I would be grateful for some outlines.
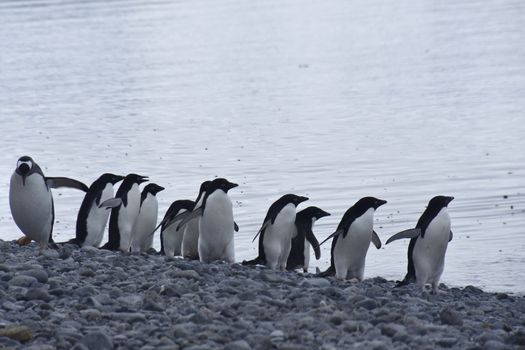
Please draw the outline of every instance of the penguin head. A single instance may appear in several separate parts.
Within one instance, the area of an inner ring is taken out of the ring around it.
[[[367,196],[369,197],[364,197],[359,200],[354,206],[362,209],[365,211],[371,208],[375,210],[379,207],[387,203],[387,201],[373,197]]]
[[[146,182],[148,181],[148,177],[132,173],[129,174],[123,179],[128,182],[140,184],[141,183]]]
[[[196,200],[195,201],[195,207],[200,206],[202,203],[203,198],[205,195],[207,191],[209,191],[212,181],[208,180],[207,180],[203,182],[200,187],[198,196]]]
[[[100,181],[105,184],[110,183],[113,185],[124,179],[124,176],[117,175],[110,173],[106,173],[102,175],[99,178]]]
[[[225,192],[227,194],[229,190],[238,186],[238,184],[230,182],[227,180],[223,178],[217,178],[213,180],[209,186],[209,190],[207,192],[211,194],[212,193],[216,190],[221,190]]]
[[[22,176],[23,182],[25,185],[25,178],[29,175],[35,164],[31,157],[27,156],[23,156],[19,158],[17,163],[17,167],[15,171],[18,175]]]
[[[309,218],[316,220],[317,220],[323,217],[330,216],[331,214],[319,208],[314,206],[310,206],[298,213],[297,215],[304,215]]]
[[[444,208],[442,207],[447,207],[450,202],[454,199],[454,197],[448,196],[439,195],[434,197],[429,201],[428,207],[434,207],[437,209]]]
[[[309,199],[308,197],[298,196],[294,194],[287,194],[280,198],[285,203],[290,203],[295,205],[296,207],[301,203],[308,200]]]
[[[143,192],[144,194],[151,193],[152,195],[156,195],[159,192],[165,189],[165,188],[154,183],[150,183],[144,187]]]

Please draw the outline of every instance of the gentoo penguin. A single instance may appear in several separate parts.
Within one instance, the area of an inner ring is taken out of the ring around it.
[[[381,246],[381,242],[377,234],[373,229],[373,217],[376,209],[387,202],[383,200],[372,197],[364,197],[358,201],[346,211],[338,226],[336,231],[323,241],[322,244],[333,237],[331,249],[331,266],[324,272],[319,275],[323,276],[334,275],[340,279],[351,279],[355,278],[361,281],[363,280],[366,256],[371,241],[375,245],[378,250]]]
[[[199,226],[198,251],[200,261],[207,263],[216,260],[223,260],[230,263],[235,262],[234,243],[234,237],[233,237],[235,226],[231,201],[227,193],[230,189],[239,186],[223,178],[216,178],[209,185],[203,197],[200,206],[198,200],[192,212],[184,218],[178,226],[182,227],[192,219],[200,217]]]
[[[110,213],[106,208],[100,208],[99,205],[105,201],[113,197],[114,193],[113,186],[125,177],[109,173],[105,173],[92,183],[84,197],[77,216],[76,229],[76,237],[67,242],[83,246],[90,246],[99,247],[102,241],[104,232]]]
[[[411,239],[409,244],[408,253],[408,271],[404,279],[395,286],[398,287],[414,282],[423,290],[426,283],[431,283],[433,292],[437,293],[440,278],[444,268],[445,253],[449,242],[453,237],[450,218],[447,207],[454,197],[444,196],[437,196],[431,199],[426,209],[421,216],[418,221],[415,228],[403,231],[396,234],[387,240],[386,245],[398,239],[407,238]]]
[[[134,226],[134,229],[132,235],[132,243],[131,250],[134,252],[145,252],[152,248],[153,236],[151,233],[154,229],[157,222],[158,212],[158,201],[156,197],[156,194],[165,188],[153,183],[151,183],[145,186],[141,194],[140,210]]]
[[[140,183],[147,181],[147,177],[135,174],[128,174],[124,179],[117,192],[115,198],[107,200],[100,205],[102,207],[112,207],[109,224],[109,241],[101,248],[112,250],[120,250],[123,252],[129,252],[131,244],[132,235],[135,222],[140,210],[140,206],[141,194],[139,188]]]
[[[161,243],[161,251],[164,255],[172,257],[175,256],[181,256],[181,248],[185,226],[181,227],[178,225],[182,219],[180,215],[187,212],[189,213],[194,207],[194,201],[190,200],[177,200],[171,204],[159,226],[161,227],[160,239]]]
[[[47,249],[48,243],[54,245],[52,237],[52,232],[54,221],[54,206],[51,188],[68,187],[78,189],[85,192],[88,190],[87,186],[80,182],[69,178],[61,177],[45,177],[41,169],[35,161],[29,156],[24,156],[18,159],[17,166],[11,177],[10,184],[9,199],[12,216],[15,222],[22,232],[30,239],[39,243],[41,250]]]
[[[294,236],[292,240],[292,244],[286,267],[289,270],[293,270],[297,268],[303,268],[304,273],[308,271],[310,256],[310,246],[312,246],[314,250],[316,259],[319,260],[320,256],[320,250],[319,243],[313,233],[313,227],[317,219],[330,215],[330,214],[315,206],[311,206],[298,212],[296,215],[294,232],[295,232]]]
[[[258,257],[250,261],[243,261],[243,265],[265,264],[272,269],[278,269],[285,270],[291,247],[291,242],[294,231],[296,215],[296,207],[301,203],[309,199],[306,197],[298,196],[294,194],[286,194],[273,203],[269,208],[260,230],[255,236],[254,241],[259,235],[259,253]]]

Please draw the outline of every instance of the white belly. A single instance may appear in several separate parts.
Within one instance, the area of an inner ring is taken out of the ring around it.
[[[199,219],[193,219],[185,225],[184,230],[182,245],[182,256],[186,258],[193,259],[198,259],[199,257],[198,249],[199,229]]]
[[[266,228],[263,240],[263,244],[266,261],[267,266],[273,269],[284,269],[291,249],[291,241],[294,234],[296,211],[296,207],[292,204],[287,204],[278,214],[273,224],[269,224]]]
[[[424,238],[419,237],[415,244],[412,256],[413,260],[418,284],[423,285],[430,282],[437,284],[443,271],[444,265],[445,255],[448,244],[451,225],[450,219],[447,208],[443,208],[427,227]]]
[[[105,228],[111,211],[105,208],[99,208],[95,201],[94,201],[88,214],[86,221],[86,225],[87,235],[82,245],[83,246],[90,246],[99,247],[103,239],[104,233]],[[114,194],[113,185],[110,183],[108,183],[102,192],[99,204],[110,198],[112,198]]]
[[[232,205],[231,201],[227,194],[220,190],[216,190],[207,198],[206,207],[202,216],[199,222],[199,230],[198,249],[201,262],[209,262],[215,260],[224,260],[231,263],[235,261],[233,232],[234,234],[234,225]]]
[[[164,254],[171,257],[176,256],[181,256],[181,248],[184,231],[184,227],[181,227],[178,231],[177,228],[181,220],[177,220],[171,224],[168,228],[162,231],[162,242],[164,250]],[[179,215],[187,210],[181,210],[176,214]]]
[[[133,228],[140,210],[140,195],[139,186],[135,183],[130,190],[127,195],[127,206],[122,205],[119,210],[118,223],[119,230],[120,236],[120,250],[124,252],[128,252],[130,248],[132,239]]]
[[[337,277],[341,279],[347,279],[356,278],[363,281],[366,256],[371,241],[373,229],[373,217],[374,209],[369,209],[366,213],[354,220],[348,230],[346,237],[340,235],[334,248],[334,263]]]
[[[53,221],[52,194],[50,189],[48,189],[42,176],[38,174],[33,174],[25,178],[25,186],[22,182],[22,177],[15,173],[11,176],[9,197],[12,216],[15,222],[22,232],[29,238],[38,242],[42,245],[47,244],[52,231]]]
[[[137,252],[145,252],[152,247],[153,237],[152,233],[156,226],[158,213],[158,202],[156,196],[148,193],[142,204],[136,221],[134,227],[132,237],[132,251]]]

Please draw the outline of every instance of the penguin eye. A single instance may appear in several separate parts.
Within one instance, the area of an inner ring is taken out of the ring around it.
[[[28,169],[32,169],[33,164],[32,163],[30,160],[24,161],[20,161],[20,159],[17,163],[17,168],[19,168],[24,164],[25,164],[30,168]]]

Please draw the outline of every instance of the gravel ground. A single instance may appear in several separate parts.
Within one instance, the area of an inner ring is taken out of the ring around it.
[[[442,294],[420,293],[414,286],[393,289],[394,282],[378,277],[359,283],[288,272],[275,272],[262,267],[247,267],[222,263],[205,264],[157,255],[135,254],[128,255],[91,248],[76,249],[69,245],[40,254],[35,243],[21,248],[14,242],[0,241],[0,348],[49,349],[178,349],[198,350],[223,348],[232,350],[253,349],[431,349],[442,348],[465,349],[525,349],[525,297],[496,293],[486,293],[473,286],[449,289],[442,285]]]

